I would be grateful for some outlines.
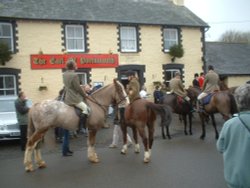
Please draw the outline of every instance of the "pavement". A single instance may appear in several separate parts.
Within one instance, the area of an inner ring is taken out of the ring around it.
[[[155,140],[152,151],[152,161],[148,164],[143,164],[143,151],[139,154],[134,154],[132,146],[129,150],[128,155],[120,155],[120,148],[112,149],[107,147],[111,144],[113,127],[102,129],[97,134],[96,150],[101,161],[99,164],[93,164],[88,161],[87,157],[86,136],[80,135],[76,138],[70,138],[70,145],[74,153],[73,157],[61,157],[61,144],[57,143],[54,149],[44,147],[43,153],[43,157],[47,164],[47,168],[43,169],[38,169],[31,173],[24,172],[23,159],[23,154],[17,144],[13,146],[9,144],[5,145],[0,145],[0,187],[17,188],[72,188],[84,187],[95,188],[137,188],[141,187],[148,188],[160,188],[164,187],[171,188],[227,188],[223,176],[223,163],[221,154],[217,152],[215,145],[216,141],[212,125],[207,126],[207,138],[203,141],[199,139],[201,132],[198,116],[194,118],[193,135],[185,136],[183,132],[183,126],[176,117],[171,126],[170,132],[172,136],[172,140],[162,140],[160,127],[156,127]],[[221,119],[218,122],[218,130],[222,128]]]

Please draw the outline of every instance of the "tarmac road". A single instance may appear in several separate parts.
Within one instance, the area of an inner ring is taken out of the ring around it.
[[[54,149],[43,148],[43,157],[47,164],[47,168],[43,169],[36,169],[36,171],[31,173],[25,173],[23,163],[23,155],[17,143],[0,144],[0,187],[15,188],[76,188],[80,187],[93,188],[141,188],[159,188],[163,187],[170,188],[227,188],[223,176],[223,163],[221,154],[218,153],[215,146],[216,141],[214,131],[210,123],[207,127],[207,138],[203,141],[199,139],[201,133],[200,122],[197,115],[195,115],[193,131],[193,135],[185,136],[183,132],[183,126],[175,116],[171,129],[171,134],[173,138],[170,140],[163,140],[161,137],[160,127],[156,127],[155,140],[152,151],[152,161],[148,164],[143,164],[143,151],[139,154],[134,154],[132,146],[129,150],[129,153],[125,156],[120,154],[120,148],[114,149],[107,148],[111,142],[112,134],[112,126],[108,129],[103,129],[98,132],[96,150],[101,161],[99,164],[93,164],[87,161],[86,137],[80,134],[78,138],[71,138],[70,143],[71,147],[75,154],[71,157],[61,157],[60,144],[57,144]],[[217,118],[218,128],[220,130],[223,122],[218,114]]]

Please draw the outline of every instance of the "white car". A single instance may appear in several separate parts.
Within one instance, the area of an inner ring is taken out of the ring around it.
[[[15,104],[14,104],[17,97],[13,96],[14,97],[0,97],[0,141],[5,140],[7,140],[20,139],[20,131],[16,116],[15,108]]]

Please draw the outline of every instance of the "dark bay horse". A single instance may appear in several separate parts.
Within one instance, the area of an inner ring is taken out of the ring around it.
[[[154,125],[156,120],[156,116],[159,114],[161,118],[161,126],[168,126],[170,122],[171,118],[171,113],[168,107],[164,105],[156,104],[150,102],[145,99],[138,99],[125,107],[124,121],[122,121],[121,126],[123,134],[123,139],[124,143],[123,147],[121,151],[122,155],[127,153],[127,126],[131,127],[132,128],[133,136],[135,143],[135,153],[139,153],[140,151],[140,147],[138,143],[138,139],[137,132],[138,132],[142,139],[142,140],[144,147],[144,162],[147,163],[150,161],[151,157],[151,151],[153,143],[154,137],[154,129],[155,131]],[[147,131],[148,135],[147,137],[146,133]],[[144,129],[147,127],[147,130]]]
[[[180,115],[180,119],[184,121],[184,134],[187,135],[188,135],[187,128],[187,117],[188,115],[189,125],[189,134],[192,135],[192,115],[190,103],[189,105],[188,102],[183,100],[183,99],[178,96],[174,94],[165,94],[161,102],[162,104],[169,105],[171,108],[173,113]],[[190,87],[186,90],[187,92],[187,94],[191,101],[190,102],[193,106],[193,104],[197,97],[197,92],[201,91],[199,89],[198,87],[197,89],[194,87]],[[164,128],[163,126],[162,128],[162,135],[163,139],[166,139]],[[171,138],[169,134],[169,126],[166,127],[166,131],[168,138]]]
[[[34,153],[35,161],[38,167],[43,168],[47,166],[41,155],[40,142],[43,138],[47,131],[51,128],[57,127],[61,127],[70,130],[74,130],[78,129],[79,122],[79,118],[75,111],[74,107],[69,106],[62,102],[55,100],[47,100],[37,103],[32,106],[29,112],[28,137],[24,159],[25,170],[28,172],[33,171],[32,157],[33,151]],[[109,105],[116,105],[127,102],[127,97],[126,93],[122,84],[115,79],[113,83],[101,88],[97,90],[89,96],[86,100],[91,110],[90,114],[87,121],[87,126],[89,131],[88,136],[88,158],[91,162],[95,163],[99,162],[98,156],[95,151],[95,144],[96,134],[99,129],[101,129],[105,121]]]
[[[205,126],[205,122],[207,118],[208,114],[211,117],[213,126],[215,130],[215,138],[218,139],[219,135],[217,129],[214,114],[216,113],[220,113],[225,121],[229,119],[233,114],[238,112],[238,111],[235,99],[233,95],[227,91],[219,91],[214,93],[213,92],[211,99],[209,103],[204,106],[204,112],[199,112],[200,120],[201,118],[202,128],[202,133],[200,137],[202,139],[204,139],[206,135]]]

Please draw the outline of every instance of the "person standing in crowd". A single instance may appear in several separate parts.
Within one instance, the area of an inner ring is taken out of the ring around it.
[[[250,188],[250,165],[249,161],[250,151],[250,85],[245,83],[245,85],[238,87],[235,92],[235,98],[238,106],[239,112],[236,116],[229,120],[225,122],[220,133],[219,139],[216,144],[218,151],[223,154],[224,166],[224,177],[227,184],[229,188]]]
[[[132,103],[136,100],[140,98],[140,93],[139,95],[140,90],[140,86],[137,76],[136,78],[136,73],[133,71],[127,71],[127,75],[128,77],[129,83],[128,83],[126,88],[130,103]]]
[[[20,134],[21,150],[24,151],[25,151],[26,144],[27,140],[27,132],[28,120],[28,116],[29,108],[27,104],[27,100],[26,96],[24,92],[20,92],[18,95],[18,97],[15,102],[15,106],[17,119],[19,126],[20,130]]]
[[[161,86],[157,85],[156,84],[155,89],[153,94],[154,98],[154,102],[155,104],[159,104],[163,96],[163,94],[161,90],[160,91],[160,87]]]
[[[197,97],[197,103],[198,101],[197,107],[198,111],[202,110],[202,104],[201,100],[210,93],[214,92],[219,90],[219,78],[218,74],[214,71],[214,67],[211,65],[209,65],[208,68],[208,73],[206,74],[202,89],[202,93]]]
[[[193,111],[193,107],[191,103],[190,99],[187,95],[187,93],[185,89],[180,76],[181,76],[179,71],[178,71],[176,72],[175,73],[175,77],[171,79],[169,84],[171,92],[171,93],[175,93],[177,95],[181,97],[189,104],[191,111],[192,113]]]
[[[199,77],[198,80],[200,89],[202,89],[205,77],[204,78],[204,74],[205,73],[201,72]]]
[[[194,78],[192,82],[193,87],[195,87],[200,88],[199,81],[199,77],[198,73],[195,73],[194,76]]]
[[[143,99],[147,99],[148,96],[146,87],[143,85],[141,90],[140,93],[139,93],[141,98]]]

